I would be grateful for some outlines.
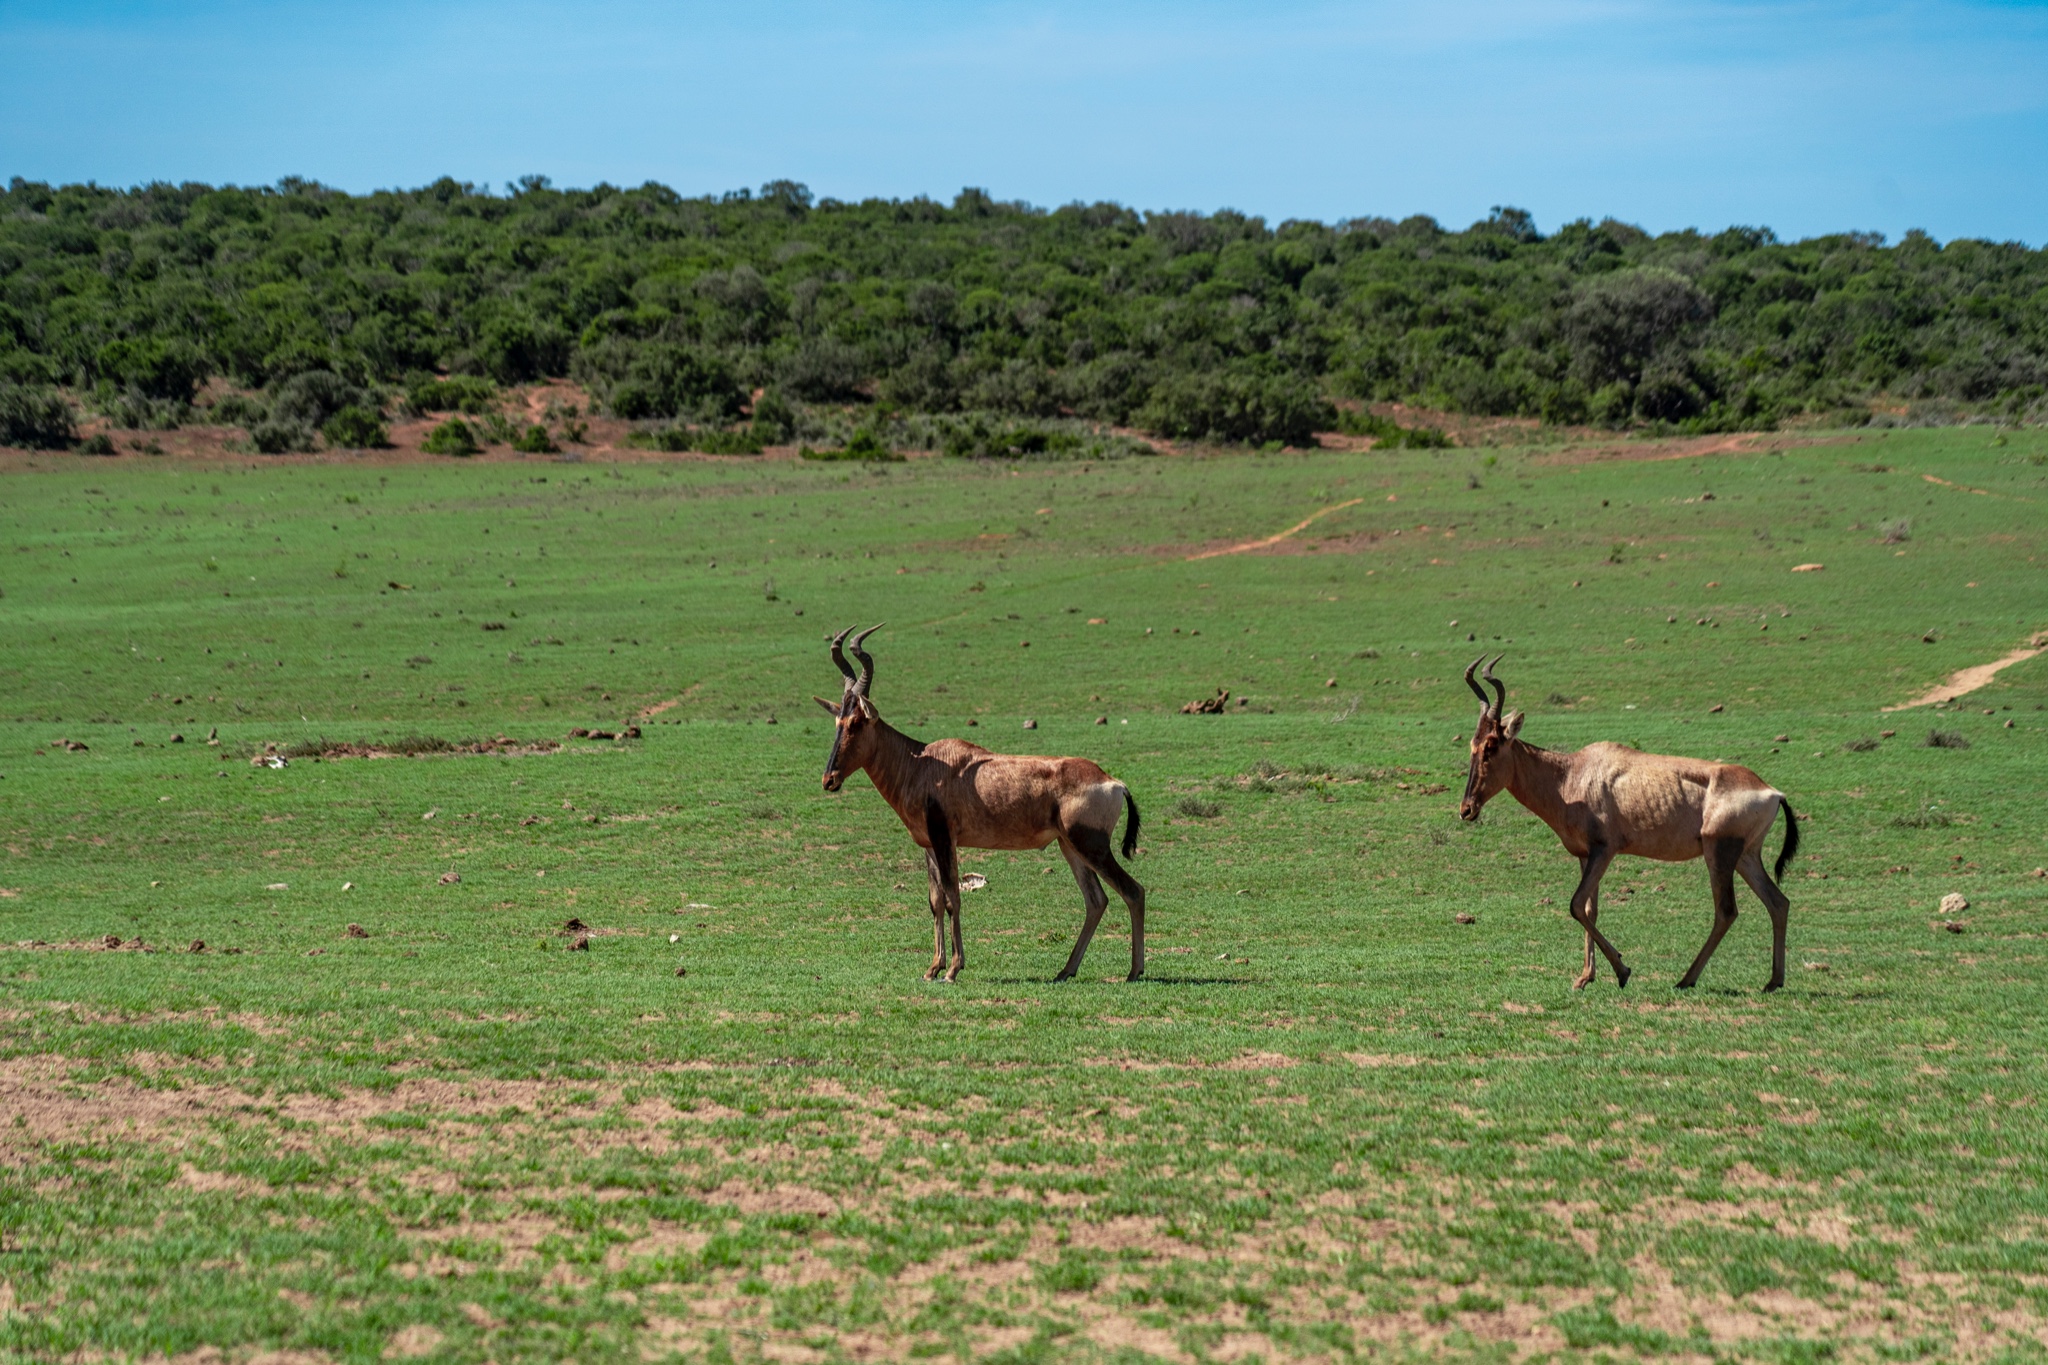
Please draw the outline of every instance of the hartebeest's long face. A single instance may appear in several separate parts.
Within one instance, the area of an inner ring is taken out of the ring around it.
[[[855,637],[850,647],[863,666],[859,675],[847,664],[841,646],[851,628],[842,631],[832,641],[832,658],[845,677],[841,701],[835,704],[821,697],[813,697],[835,720],[834,736],[823,777],[824,791],[837,793],[847,776],[866,767],[872,756],[874,739],[881,722],[866,694],[873,677],[873,661],[861,647],[866,637],[881,627],[877,625]]]
[[[1502,716],[1505,698],[1505,687],[1492,675],[1492,665],[1488,665],[1482,676],[1495,688],[1496,697],[1490,700],[1472,676],[1484,659],[1483,655],[1465,670],[1465,681],[1482,700],[1482,709],[1469,746],[1470,756],[1466,789],[1460,805],[1460,817],[1467,822],[1476,822],[1487,802],[1508,784],[1511,768],[1505,753],[1517,736],[1523,720],[1523,713],[1519,711]]]

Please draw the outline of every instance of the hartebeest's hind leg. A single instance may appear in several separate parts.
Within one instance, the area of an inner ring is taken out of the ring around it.
[[[1785,977],[1785,955],[1789,899],[1778,884],[1771,879],[1766,870],[1759,849],[1745,851],[1735,868],[1765,906],[1771,918],[1773,933],[1772,973],[1764,991],[1775,991],[1783,986]]]
[[[1618,988],[1624,988],[1632,974],[1610,942],[1598,930],[1595,922],[1598,885],[1615,854],[1603,846],[1596,846],[1582,860],[1582,879],[1571,899],[1570,914],[1583,928],[1590,944],[1605,956],[1614,972]],[[1590,950],[1588,968],[1575,984],[1575,988],[1581,988],[1592,979]]]
[[[1677,989],[1688,989],[1694,986],[1738,914],[1733,883],[1734,873],[1742,857],[1744,842],[1739,836],[1710,839],[1704,849],[1715,913],[1714,922],[1707,939],[1688,971],[1676,984]]]
[[[956,849],[950,825],[936,800],[927,803],[925,814],[928,841],[927,860],[935,938],[934,959],[925,976],[928,981],[934,979],[945,969],[947,982],[953,982],[964,967],[964,949],[961,924],[961,900]],[[948,917],[952,924],[954,954],[951,968],[947,970],[946,951],[946,929]]]
[[[1092,875],[1081,885],[1088,904],[1088,916],[1069,962],[1058,979],[1068,979],[1075,973],[1107,902],[1097,877],[1108,882],[1125,902],[1131,920],[1131,964],[1127,980],[1139,980],[1144,974],[1144,921],[1146,894],[1143,887],[1117,862],[1111,847],[1109,831],[1089,827],[1071,829],[1060,843],[1080,881],[1083,867]]]
[[[1061,850],[1067,861],[1084,898],[1084,922],[1067,962],[1054,979],[1060,981],[1073,979],[1107,907],[1107,895],[1097,874],[1075,846],[1065,837],[1059,841]]]

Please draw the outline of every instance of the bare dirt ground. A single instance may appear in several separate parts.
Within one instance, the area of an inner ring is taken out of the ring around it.
[[[1895,712],[1952,701],[1989,685],[2002,670],[2035,657],[2048,649],[2048,631],[2035,633],[2027,644],[2011,651],[1996,661],[1956,671],[1945,682],[1912,700],[1883,708],[1885,712]]]

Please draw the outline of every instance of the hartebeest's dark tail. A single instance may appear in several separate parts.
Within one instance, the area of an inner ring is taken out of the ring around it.
[[[1134,797],[1126,788],[1126,805],[1128,817],[1122,842],[1122,850],[1124,858],[1129,859],[1135,857],[1140,831],[1140,812]]]
[[[1787,800],[1781,795],[1781,810],[1786,820],[1786,829],[1783,843],[1774,867],[1774,880],[1782,882],[1786,867],[1796,855],[1799,847],[1799,837],[1798,818]]]

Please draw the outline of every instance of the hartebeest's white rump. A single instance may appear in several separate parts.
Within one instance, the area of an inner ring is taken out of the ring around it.
[[[1672,862],[1706,858],[1716,915],[1708,939],[1677,987],[1693,987],[1737,914],[1733,878],[1738,872],[1765,905],[1773,926],[1773,965],[1767,991],[1783,986],[1788,900],[1762,861],[1762,841],[1781,809],[1787,831],[1773,872],[1780,879],[1799,845],[1798,821],[1785,797],[1744,766],[1647,753],[1615,743],[1597,743],[1572,753],[1549,752],[1519,740],[1522,712],[1502,716],[1506,691],[1488,664],[1483,676],[1496,692],[1491,700],[1472,677],[1484,656],[1466,669],[1464,677],[1483,705],[1471,742],[1468,782],[1460,810],[1462,819],[1476,822],[1486,802],[1503,788],[1550,826],[1583,869],[1569,911],[1586,935],[1584,967],[1574,986],[1581,989],[1595,978],[1595,948],[1607,957],[1622,987],[1631,973],[1597,926],[1599,882],[1614,857],[1625,854]]]
[[[1110,841],[1120,816],[1129,813],[1121,850],[1127,859],[1135,854],[1140,822],[1138,807],[1126,787],[1089,759],[1000,755],[958,738],[922,744],[882,722],[868,696],[875,665],[861,645],[877,626],[855,637],[850,647],[863,666],[857,676],[841,652],[846,630],[832,640],[831,656],[845,678],[840,703],[814,698],[838,721],[822,785],[835,793],[852,772],[864,770],[926,855],[936,952],[926,978],[956,979],[964,964],[957,847],[1036,851],[1058,841],[1084,896],[1085,922],[1058,981],[1074,977],[1108,903],[1102,880],[1106,878],[1124,900],[1131,916],[1131,981],[1143,976],[1145,890],[1115,861]],[[951,917],[953,961],[946,967],[946,921]]]

